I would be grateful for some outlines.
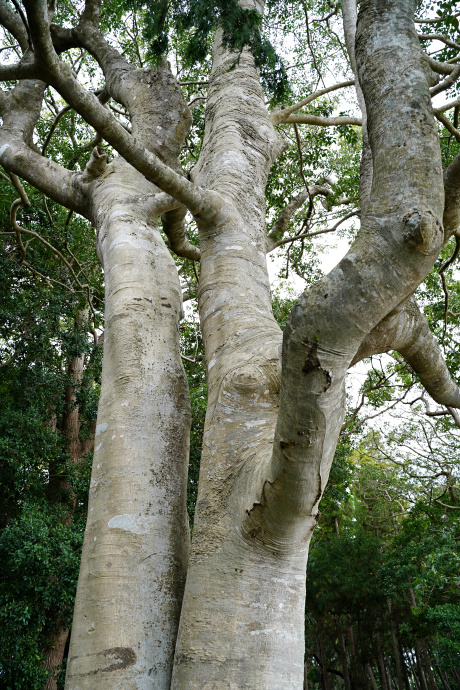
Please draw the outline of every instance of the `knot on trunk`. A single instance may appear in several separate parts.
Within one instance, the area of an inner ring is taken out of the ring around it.
[[[439,251],[442,243],[444,234],[442,225],[431,211],[422,211],[418,209],[413,209],[404,215],[403,220],[403,236],[404,240],[409,246],[426,255],[430,255]]]
[[[226,374],[223,381],[223,389],[228,393],[237,393],[238,395],[245,396],[273,395],[279,393],[281,381],[281,366],[279,358],[274,358],[256,363],[247,363],[238,367]]]

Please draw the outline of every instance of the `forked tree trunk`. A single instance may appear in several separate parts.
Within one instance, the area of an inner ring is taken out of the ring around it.
[[[211,224],[198,217],[202,256],[199,295],[201,323],[206,352],[209,398],[192,549],[175,658],[172,688],[300,688],[303,681],[305,571],[308,549],[344,415],[344,377],[364,336],[390,311],[410,295],[432,266],[442,243],[443,188],[440,154],[423,61],[413,22],[414,1],[394,0],[384,3],[362,1],[357,34],[357,66],[367,106],[369,135],[374,164],[373,188],[357,242],[335,270],[300,298],[284,331],[281,391],[278,399],[280,335],[271,315],[267,273],[264,258],[264,189],[270,164],[279,147],[265,110],[257,75],[251,56],[244,51],[237,64],[217,39],[209,88],[205,140],[193,180],[215,192],[221,204]]]

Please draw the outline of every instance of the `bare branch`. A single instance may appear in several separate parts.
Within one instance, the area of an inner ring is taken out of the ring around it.
[[[425,54],[424,58],[434,72],[441,74],[449,75],[455,70],[455,65],[449,64],[449,61],[445,62],[440,62]]]
[[[164,163],[143,145],[127,133],[110,112],[89,92],[79,83],[66,63],[60,61],[54,50],[49,31],[45,24],[41,13],[46,5],[45,0],[26,0],[25,3],[29,18],[33,39],[40,58],[40,65],[45,78],[82,117],[114,147],[123,158],[152,182],[184,204],[196,217],[209,218],[215,215],[215,204],[220,205],[221,201],[217,194],[208,191],[196,185]],[[40,29],[47,35],[42,37]]]
[[[316,91],[301,101],[289,107],[279,111],[274,111],[271,115],[271,120],[274,125],[285,123],[286,119],[296,111],[318,98],[333,91],[355,85],[355,80],[348,80],[320,90]]]
[[[326,117],[305,114],[299,114],[297,115],[292,115],[285,119],[282,124],[306,124],[326,127],[342,125],[351,125],[362,126],[362,119],[350,116]]]
[[[12,0],[13,4],[14,5],[17,12],[20,17],[27,34],[28,41],[28,45],[32,50],[32,43],[31,38],[30,31],[26,18],[22,9],[18,1],[19,0]]]
[[[351,217],[359,215],[359,211],[354,211],[347,214],[336,222],[332,227],[322,230],[300,234],[293,237],[286,238],[281,240],[274,244],[272,248],[267,251],[272,251],[276,248],[285,244],[293,242],[300,239],[308,239],[323,234],[331,233],[335,231],[341,224]]]
[[[54,122],[53,122],[42,148],[42,155],[44,156],[47,148],[50,142],[55,130],[63,116],[72,109],[71,106],[68,105],[63,108],[60,111],[56,116]]]
[[[460,45],[451,40],[447,35],[437,34],[425,34],[417,33],[418,37],[420,41],[429,41],[436,40],[442,42],[446,45],[455,49],[460,50]]]
[[[0,129],[0,144],[2,148],[2,164],[8,171],[20,176],[49,197],[66,207],[76,211],[87,218],[89,211],[87,207],[86,192],[84,187],[81,183],[81,174],[71,172],[53,161],[43,157],[28,147],[24,142],[14,139]]]
[[[447,409],[449,413],[452,417],[457,427],[460,428],[460,415],[456,409],[452,407],[448,406]]]
[[[460,66],[456,66],[452,71],[449,76],[438,84],[430,89],[430,94],[433,96],[444,91],[454,85],[456,81],[460,78]]]
[[[82,14],[82,21],[89,22],[93,24],[94,26],[98,26],[99,22],[101,0],[86,0],[84,10]]]
[[[29,199],[25,190],[21,182],[17,176],[13,173],[9,173],[9,176],[13,185],[18,193],[20,197],[21,203],[26,206],[31,206]]]
[[[460,98],[458,98],[453,101],[451,101],[439,107],[434,109],[435,114],[438,114],[443,113],[453,108],[460,106]]]
[[[447,15],[441,16],[441,17],[425,19],[420,19],[416,18],[415,17],[414,22],[420,24],[435,24],[443,22],[446,18],[451,17],[456,17],[460,16],[460,13],[455,13],[457,14]]]
[[[434,113],[436,117],[453,136],[460,142],[460,131],[456,128],[454,126],[448,118],[441,113],[435,110]]]
[[[99,177],[102,176],[106,169],[107,165],[107,154],[103,148],[99,147],[94,147],[89,160],[81,177],[83,183],[88,183],[93,181]]]
[[[29,48],[28,35],[23,22],[19,16],[14,12],[11,9],[5,1],[6,0],[0,0],[0,23],[16,40],[24,53]]]
[[[437,499],[434,499],[434,501],[444,507],[449,509],[460,510],[460,506],[454,506],[446,504]]]

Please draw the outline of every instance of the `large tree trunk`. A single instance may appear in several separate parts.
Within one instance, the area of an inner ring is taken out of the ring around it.
[[[142,687],[169,688],[172,660],[187,563],[189,538],[186,514],[186,485],[190,416],[188,389],[179,351],[178,326],[183,302],[176,267],[152,218],[141,203],[141,197],[152,193],[151,184],[121,160],[115,160],[94,192],[94,215],[97,222],[99,254],[104,268],[106,284],[106,301],[102,390],[98,414],[88,519],[84,543],[69,657],[66,687],[128,690]]]
[[[172,687],[177,690],[194,685],[201,688],[300,688],[303,680],[303,629],[305,571],[309,544],[344,416],[344,382],[346,371],[364,336],[403,299],[410,295],[432,266],[442,243],[443,191],[439,147],[420,50],[412,19],[414,4],[408,0],[393,0],[383,5],[369,0],[361,5],[357,36],[357,63],[368,112],[369,133],[374,163],[373,188],[358,240],[337,268],[299,299],[284,333],[282,385],[278,411],[278,346],[280,338],[270,312],[268,284],[263,252],[263,191],[269,164],[276,150],[276,140],[267,120],[256,73],[250,56],[244,52],[237,66],[217,40],[208,98],[207,127],[201,157],[194,179],[221,196],[220,212],[210,225],[199,219],[202,258],[199,299],[210,392],[192,550],[175,659]],[[251,179],[251,199],[247,198],[247,179]],[[394,114],[398,112],[399,129],[395,133]]]

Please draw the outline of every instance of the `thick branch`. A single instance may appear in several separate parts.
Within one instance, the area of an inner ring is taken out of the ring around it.
[[[460,106],[460,98],[458,98],[434,109],[435,114],[443,113],[458,106]]]
[[[0,0],[0,23],[16,40],[24,53],[29,48],[28,37],[25,27],[18,14],[14,12],[5,0]]]
[[[399,352],[417,374],[426,390],[437,403],[450,407],[460,407],[460,389],[451,376],[438,343],[431,331],[425,316],[420,311],[413,299],[395,310],[378,324],[363,341],[350,366],[352,366],[366,357],[376,354],[393,350]]]
[[[373,165],[372,154],[369,142],[367,123],[367,110],[363,92],[358,77],[355,47],[357,19],[357,11],[356,0],[343,0],[342,5],[343,24],[346,46],[350,61],[356,81],[356,91],[358,102],[362,115],[362,131],[363,145],[360,172],[360,207],[364,211],[369,200],[371,192],[373,177]]]
[[[177,255],[186,258],[198,261],[200,260],[200,252],[199,248],[191,244],[187,238],[184,221],[187,211],[183,205],[178,208],[170,211],[162,215],[162,221],[163,229],[169,241],[169,248]]]
[[[88,218],[89,211],[85,191],[81,182],[81,174],[70,172],[63,167],[33,151],[23,141],[13,138],[7,133],[0,130],[0,159],[3,166],[9,171],[24,179],[36,188],[58,203]]]
[[[152,182],[184,204],[195,215],[207,220],[215,215],[215,205],[220,206],[220,198],[197,186],[162,162],[133,137],[129,135],[113,116],[97,99],[94,95],[86,90],[78,81],[67,64],[60,61],[54,50],[48,28],[41,13],[47,4],[42,0],[36,3],[29,0],[25,3],[27,9],[35,46],[41,60],[40,65],[45,80],[49,82],[78,113],[103,136],[105,140],[115,148],[122,157]],[[42,35],[42,30],[46,35]]]
[[[452,235],[456,234],[460,226],[460,153],[448,167],[444,174],[445,205],[444,207],[443,222],[445,237],[445,243]]]
[[[437,73],[440,74],[450,75],[455,69],[455,65],[449,64],[449,62],[440,62],[427,55],[426,54],[425,59],[432,70]]]
[[[452,71],[449,76],[438,84],[430,89],[431,96],[433,96],[446,90],[455,84],[460,77],[460,66],[456,66]]]
[[[90,158],[83,172],[81,179],[83,183],[89,183],[102,176],[107,167],[107,155],[104,149],[96,146],[92,151]]]
[[[371,196],[364,206],[360,232],[349,252],[331,272],[302,295],[293,309],[283,334],[282,377],[279,411],[273,446],[272,471],[259,503],[250,512],[250,528],[256,535],[255,526],[277,536],[279,542],[304,543],[308,541],[328,475],[345,410],[345,374],[363,339],[383,317],[411,295],[432,267],[442,245],[441,220],[444,199],[440,150],[420,45],[413,24],[414,0],[388,0],[384,3],[361,0],[356,38],[356,59],[359,78],[365,99],[374,175]],[[441,380],[434,380],[424,365],[420,345],[414,351],[405,346],[404,354],[418,367],[425,382],[436,395],[447,395],[448,384]],[[418,332],[423,344],[425,333]]]

